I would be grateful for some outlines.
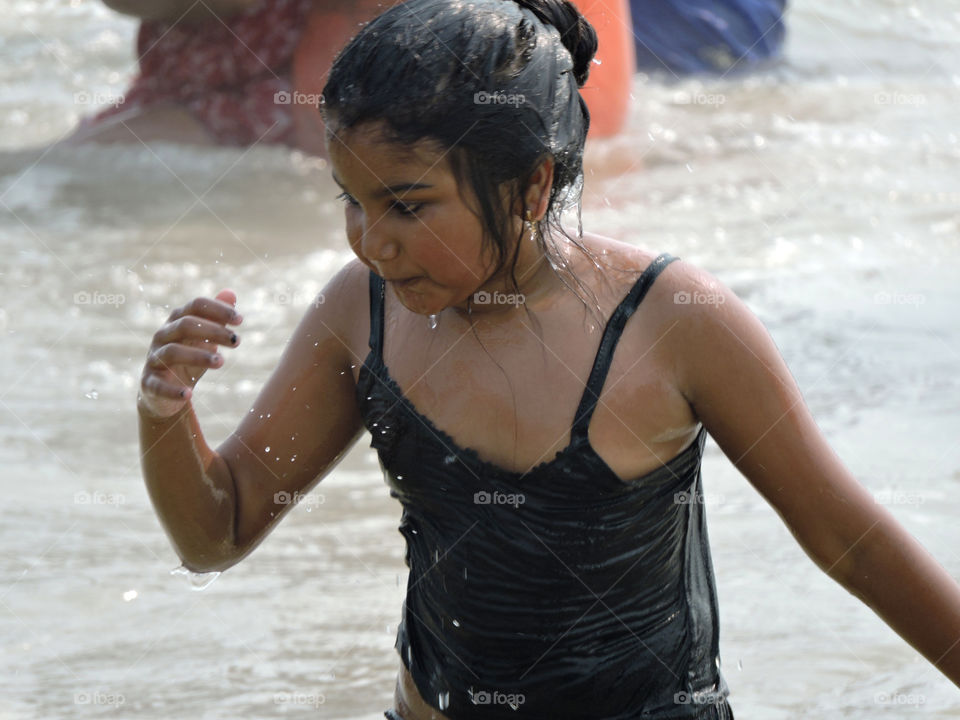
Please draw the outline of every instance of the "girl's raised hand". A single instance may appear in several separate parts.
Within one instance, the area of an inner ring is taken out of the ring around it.
[[[141,378],[138,406],[146,413],[157,418],[165,418],[175,415],[188,403],[194,386],[208,369],[223,367],[223,358],[217,351],[219,344],[234,348],[239,344],[239,337],[225,325],[242,323],[242,316],[235,312],[236,295],[232,290],[224,289],[214,299],[198,297],[172,312],[167,321],[153,336]]]

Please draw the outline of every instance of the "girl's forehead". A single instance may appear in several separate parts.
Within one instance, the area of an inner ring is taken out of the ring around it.
[[[347,174],[368,182],[373,179],[385,179],[401,176],[411,182],[430,177],[426,182],[436,183],[453,177],[446,153],[432,140],[426,139],[411,143],[401,143],[389,137],[378,127],[365,125],[330,134],[328,142],[329,157],[334,175],[342,182]]]

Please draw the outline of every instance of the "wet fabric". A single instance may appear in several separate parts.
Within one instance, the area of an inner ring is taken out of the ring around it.
[[[406,540],[406,562],[411,571],[395,646],[425,701],[454,720],[535,718],[608,720],[725,717],[728,688],[720,672],[718,608],[704,512],[700,467],[706,433],[703,427],[690,445],[658,469],[624,483],[590,446],[587,429],[623,328],[660,271],[676,257],[663,253],[647,268],[607,322],[585,390],[573,419],[570,444],[554,458],[520,474],[487,462],[436,427],[405,398],[383,362],[384,282],[370,273],[371,349],[359,373],[358,401],[391,492],[403,506],[399,530]]]
[[[785,35],[783,16],[786,0],[631,0],[630,4],[638,70],[683,74],[692,73],[725,73],[751,69],[759,62],[777,57],[781,51]]]
[[[92,127],[115,115],[134,109],[143,109],[162,103],[171,103],[185,107],[220,144],[243,146],[261,141],[293,145],[295,140],[292,114],[290,68],[294,52],[305,27],[313,0],[260,0],[238,14],[223,21],[215,19],[195,25],[165,21],[143,21],[138,32],[136,52],[139,59],[139,72],[121,103],[82,120],[81,127]]]

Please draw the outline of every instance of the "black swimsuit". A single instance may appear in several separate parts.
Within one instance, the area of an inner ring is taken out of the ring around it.
[[[622,329],[661,270],[675,258],[663,253],[647,268],[608,320],[585,391],[573,420],[570,444],[553,458],[522,474],[487,462],[436,427],[405,398],[382,361],[384,280],[370,273],[370,352],[359,372],[358,401],[392,494],[404,506],[399,529],[407,540],[406,561],[410,571],[396,647],[425,702],[453,720],[516,718],[623,720],[638,718],[732,718],[726,682],[720,672],[718,610],[702,500],[700,465],[706,433],[702,426],[694,441],[666,464],[628,483],[620,479],[589,444],[588,427]]]

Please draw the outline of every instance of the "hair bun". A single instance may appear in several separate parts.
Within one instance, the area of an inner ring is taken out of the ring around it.
[[[597,35],[593,27],[569,0],[513,0],[521,7],[530,10],[543,22],[558,29],[563,43],[570,53],[573,59],[574,76],[579,87],[583,86],[588,78],[590,66],[598,47]]]

